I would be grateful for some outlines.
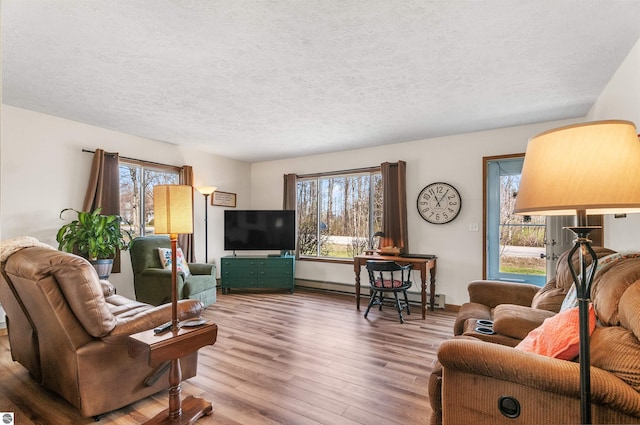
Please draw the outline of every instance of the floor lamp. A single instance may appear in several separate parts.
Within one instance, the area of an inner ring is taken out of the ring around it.
[[[588,313],[591,285],[597,264],[597,257],[588,238],[589,233],[597,227],[588,226],[587,215],[640,212],[640,142],[633,123],[626,121],[597,121],[554,129],[535,136],[528,142],[514,212],[521,215],[576,215],[576,226],[566,227],[576,235],[569,257],[569,265],[578,295],[579,321],[580,401],[581,424],[591,424],[590,359],[589,344]],[[579,270],[574,269],[572,259],[575,252],[579,252]],[[593,267],[587,268],[589,257]]]
[[[202,194],[205,198],[205,263],[209,262],[208,261],[208,197],[218,188],[211,186],[203,186],[195,188]]]

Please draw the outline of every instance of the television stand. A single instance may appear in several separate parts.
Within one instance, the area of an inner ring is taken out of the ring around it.
[[[222,293],[227,294],[232,288],[241,289],[286,289],[293,294],[295,283],[295,258],[292,256],[281,256],[255,255],[237,256],[234,251],[234,255],[222,257],[221,262],[221,283]]]

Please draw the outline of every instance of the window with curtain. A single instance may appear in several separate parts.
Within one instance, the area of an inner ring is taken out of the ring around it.
[[[180,184],[180,167],[145,164],[141,162],[121,158],[119,167],[120,187],[120,214],[130,227],[133,237],[154,234],[153,219],[153,187],[162,184]]]
[[[383,228],[383,193],[382,176],[379,167],[369,169],[347,172],[325,173],[314,175],[298,176],[296,187],[296,202],[298,233],[298,249],[301,258],[322,258],[345,259],[361,254],[369,247],[372,236]]]

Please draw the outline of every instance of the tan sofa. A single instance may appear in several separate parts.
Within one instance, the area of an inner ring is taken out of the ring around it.
[[[100,281],[93,267],[83,258],[47,247],[34,241],[11,249],[6,241],[2,241],[0,261],[0,302],[6,312],[8,333],[12,358],[23,365],[37,382],[58,394],[80,410],[83,416],[96,416],[119,408],[169,387],[168,373],[162,373],[149,367],[145,356],[131,357],[128,352],[128,335],[150,329],[171,320],[171,304],[156,307],[131,300],[117,294],[109,281]],[[198,300],[182,300],[179,305],[179,319],[198,318],[203,308]],[[195,376],[197,364],[197,352],[180,360],[184,379]]]
[[[434,368],[429,385],[430,402],[433,410],[431,425],[470,424],[580,424],[579,363],[543,356],[500,344],[490,343],[471,336],[461,335],[441,344],[438,354],[439,364]],[[600,267],[595,276],[591,293],[598,324],[590,340],[591,356],[591,384],[593,423],[605,424],[620,423],[640,423],[640,257],[628,256],[617,259]],[[504,396],[516,401],[521,406],[517,417],[511,419],[499,410],[499,402]],[[567,276],[558,275],[559,280]]]
[[[465,335],[492,342],[513,346],[517,345],[529,332],[539,326],[547,318],[558,312],[567,293],[573,282],[569,269],[567,259],[569,251],[565,251],[558,259],[555,277],[551,279],[541,288],[534,285],[498,281],[480,280],[469,283],[468,290],[470,301],[462,305],[457,315],[454,327],[454,335]],[[598,259],[615,253],[615,251],[602,247],[593,247]],[[483,319],[493,322],[491,329],[494,333],[479,333],[487,327],[482,324]],[[574,267],[578,268],[579,257],[576,253],[573,258]]]

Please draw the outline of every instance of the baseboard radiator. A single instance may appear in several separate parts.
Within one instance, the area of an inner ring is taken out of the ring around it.
[[[310,280],[296,278],[294,286],[299,287],[345,293],[351,294],[355,294],[355,286],[351,284]],[[409,302],[420,304],[421,299],[419,290],[415,290],[415,284],[413,290],[408,291]],[[436,293],[435,297],[434,308],[445,309],[445,295]],[[361,297],[369,298],[369,286],[361,286]],[[429,295],[427,292],[427,304],[429,301]]]

